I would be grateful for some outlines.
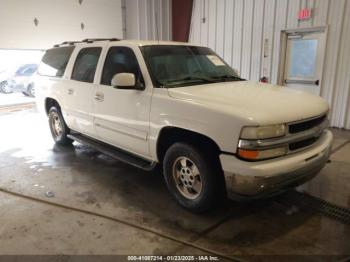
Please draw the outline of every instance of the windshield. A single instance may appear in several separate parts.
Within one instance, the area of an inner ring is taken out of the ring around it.
[[[233,69],[229,66],[209,48],[204,47],[188,46],[166,45],[154,45],[141,47],[142,52],[153,81],[154,85],[158,87],[176,87],[212,83],[228,81],[241,81],[243,80],[235,73]]]

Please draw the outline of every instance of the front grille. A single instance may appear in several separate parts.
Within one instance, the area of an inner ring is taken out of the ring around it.
[[[294,151],[302,148],[307,147],[311,145],[317,141],[319,137],[313,137],[311,138],[310,138],[300,141],[292,143],[289,144],[289,149],[290,151]]]
[[[305,131],[321,124],[326,119],[326,115],[323,115],[323,116],[302,122],[297,123],[289,125],[289,133],[292,134],[300,132]]]
[[[269,149],[283,147],[287,149],[286,155],[296,153],[316,145],[320,138],[325,134],[325,130],[328,126],[327,114],[323,115],[315,118],[302,121],[294,122],[287,124],[288,128],[288,132],[285,136],[267,139],[254,140],[242,139],[239,140],[238,147],[240,149],[253,150],[267,150]]]

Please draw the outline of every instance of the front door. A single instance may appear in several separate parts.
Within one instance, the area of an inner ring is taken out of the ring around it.
[[[308,92],[313,94],[320,95],[320,84],[322,73],[325,48],[325,32],[298,32],[296,33],[287,34],[286,55],[284,70],[284,75],[283,84],[288,87],[291,88]]]
[[[136,81],[141,85],[146,85],[135,53],[141,51],[122,46],[111,46],[107,52],[104,64],[101,73],[100,82],[95,91],[95,116],[94,123],[99,139],[115,146],[145,157],[149,156],[148,136],[149,128],[149,120],[152,90],[150,85],[143,90],[127,89],[121,89],[111,86],[111,81],[114,75],[120,73],[131,73],[135,74]],[[137,55],[141,56],[141,52]]]

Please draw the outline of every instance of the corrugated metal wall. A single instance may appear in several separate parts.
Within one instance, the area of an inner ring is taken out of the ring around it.
[[[171,0],[124,0],[125,12],[125,27],[126,31],[125,33],[126,39],[156,40],[158,34],[160,40],[171,40]],[[158,22],[158,33],[156,25]]]
[[[338,127],[350,129],[350,6],[350,0],[194,0],[190,38],[191,42],[211,47],[230,64],[241,73],[242,77],[253,80],[257,80],[262,76],[267,76],[273,83],[277,83],[280,57],[281,30],[322,26],[327,26],[327,39],[323,77],[321,81],[321,95],[331,104],[331,125]],[[297,16],[299,10],[306,7],[313,9],[312,20],[298,21]],[[268,55],[264,57],[264,48]],[[268,39],[265,47],[265,39]]]

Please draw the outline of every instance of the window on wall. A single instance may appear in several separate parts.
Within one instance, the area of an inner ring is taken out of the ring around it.
[[[94,78],[98,62],[101,52],[102,48],[98,47],[90,47],[92,48],[87,48],[81,49],[76,59],[75,64],[73,70],[71,79],[83,82],[93,83]]]
[[[136,81],[140,83],[144,83],[141,71],[136,57],[132,49],[125,47],[111,47],[108,52],[105,62],[102,74],[101,84],[106,85],[111,85],[111,81],[114,75],[120,73],[134,73]]]
[[[293,40],[291,47],[291,64],[289,73],[289,77],[300,78],[310,78],[314,77],[316,68],[316,64],[317,48],[318,40],[314,39],[309,39],[305,40],[304,39],[300,40]]]

